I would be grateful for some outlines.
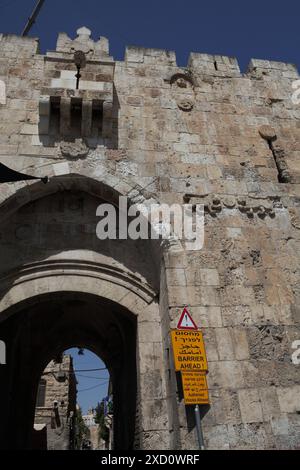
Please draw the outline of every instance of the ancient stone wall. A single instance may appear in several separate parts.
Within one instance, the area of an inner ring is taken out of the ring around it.
[[[67,450],[71,448],[72,432],[74,425],[74,417],[76,410],[76,378],[73,369],[72,358],[68,355],[63,355],[61,364],[51,360],[40,378],[45,384],[45,397],[43,406],[36,406],[35,413],[35,425],[46,425],[47,431],[47,450]]]
[[[56,51],[41,56],[36,39],[0,35],[0,79],[5,83],[6,99],[0,102],[0,161],[13,169],[37,176],[48,176],[54,180],[61,175],[85,175],[137,200],[155,198],[161,202],[201,204],[205,205],[205,245],[201,251],[165,252],[160,286],[161,334],[151,330],[137,346],[149,363],[143,367],[143,388],[154,401],[147,405],[147,397],[139,396],[144,429],[140,446],[147,448],[196,448],[195,429],[190,423],[191,415],[178,396],[170,351],[169,331],[176,323],[183,306],[188,305],[195,321],[203,329],[209,365],[208,382],[211,400],[211,407],[203,412],[203,429],[207,448],[228,449],[300,448],[300,366],[292,363],[292,342],[300,338],[299,282],[300,200],[300,106],[293,102],[294,84],[300,77],[294,65],[264,60],[251,60],[247,73],[241,73],[235,58],[192,53],[186,67],[178,67],[174,51],[128,47],[123,61],[112,61],[105,38],[96,43],[91,41],[89,31],[82,27],[75,41],[60,34]],[[23,204],[17,191],[25,186],[20,183],[0,187],[3,213],[8,218],[16,204]],[[86,67],[81,71],[81,84],[76,91],[74,50],[83,50],[87,57]],[[28,202],[42,192],[40,186],[27,189],[21,196]],[[153,391],[147,381],[147,372],[154,368],[159,389]],[[145,269],[138,263],[133,270],[145,276]],[[16,228],[15,236],[26,236],[26,230]],[[29,243],[22,256],[28,255],[35,247]],[[5,258],[5,272],[15,262]],[[160,351],[162,336],[163,356]]]

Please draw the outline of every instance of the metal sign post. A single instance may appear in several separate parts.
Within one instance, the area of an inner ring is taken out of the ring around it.
[[[206,377],[208,370],[208,366],[204,342],[202,333],[198,328],[185,306],[176,329],[171,331],[171,338],[174,360],[175,371],[180,372],[181,376],[185,406],[195,406],[194,410],[195,414],[195,420],[199,450],[205,450],[204,441],[201,422],[200,405],[207,405],[210,403],[209,398],[209,394]]]
[[[196,425],[197,435],[199,447],[200,450],[205,450],[204,443],[203,435],[202,431],[201,418],[200,411],[198,403],[195,407],[195,415]]]

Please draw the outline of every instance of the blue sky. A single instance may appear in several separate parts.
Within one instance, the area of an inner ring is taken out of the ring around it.
[[[84,370],[84,372],[76,372],[77,386],[77,401],[81,407],[84,414],[87,413],[88,409],[96,406],[97,402],[99,402],[107,395],[109,375],[107,370],[91,371],[86,371],[88,369],[100,369],[106,367],[104,363],[94,354],[88,350],[84,349],[84,355],[78,355],[78,349],[73,348],[66,351],[65,354],[70,354],[73,358],[73,366],[75,370]]]
[[[295,63],[300,67],[300,30],[299,26],[300,8],[300,0],[249,0],[248,2],[240,0],[212,0],[208,1],[194,0],[101,0],[46,0],[37,22],[30,34],[41,38],[41,50],[55,49],[55,43],[58,32],[63,31],[74,37],[77,27],[84,25],[92,29],[95,39],[101,35],[109,38],[112,55],[118,60],[123,60],[125,45],[137,45],[175,50],[177,54],[177,61],[180,66],[186,66],[188,56],[190,51],[237,56],[243,72],[251,58],[269,59]],[[37,0],[0,0],[0,32],[20,34]]]

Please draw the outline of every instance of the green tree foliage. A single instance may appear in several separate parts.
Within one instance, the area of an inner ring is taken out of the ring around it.
[[[82,417],[82,412],[81,408],[78,408],[75,413],[75,449],[80,450],[82,449],[82,445],[84,440],[88,439],[89,435],[89,430],[87,426],[86,426]]]
[[[109,431],[105,424],[104,405],[104,404],[103,400],[100,404],[99,401],[95,409],[95,421],[97,425],[98,423],[99,433],[99,437],[105,441],[107,442],[109,439]]]

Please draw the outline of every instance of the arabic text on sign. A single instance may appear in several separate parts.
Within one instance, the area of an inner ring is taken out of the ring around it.
[[[186,370],[207,370],[207,363],[205,350],[202,333],[199,331],[193,331],[173,330],[171,334],[174,356],[175,370],[179,371]]]

